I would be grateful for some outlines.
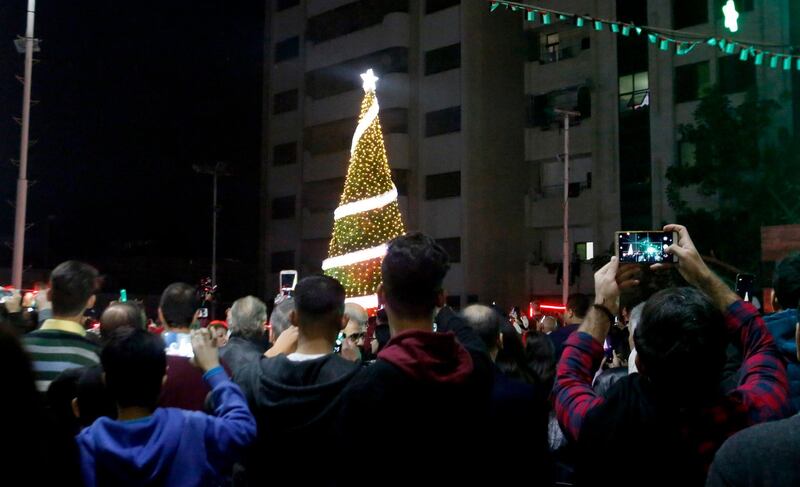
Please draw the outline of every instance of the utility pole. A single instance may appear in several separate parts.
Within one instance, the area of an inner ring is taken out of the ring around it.
[[[219,176],[226,176],[230,175],[227,169],[227,163],[218,161],[213,165],[193,165],[193,170],[200,174],[213,175],[213,198],[212,221],[212,251],[211,274],[211,286],[217,286],[217,235],[218,201],[218,180]]]
[[[569,245],[569,173],[570,151],[570,141],[569,137],[570,121],[570,117],[580,117],[580,112],[555,109],[555,113],[563,115],[564,119],[565,148],[563,190],[563,227],[562,272],[562,303],[566,305],[569,293],[570,250]]]
[[[38,44],[34,38],[35,0],[28,0],[26,33],[24,40],[24,50],[25,56],[22,123],[20,150],[20,161],[15,212],[15,224],[12,269],[12,286],[17,289],[22,289],[22,279],[25,241],[27,194],[28,187],[27,171],[30,125],[30,114],[33,58],[34,49],[38,49]],[[19,51],[20,47],[20,42],[16,43]]]

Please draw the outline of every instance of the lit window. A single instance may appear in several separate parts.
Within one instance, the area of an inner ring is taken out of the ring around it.
[[[594,242],[579,242],[575,244],[575,252],[577,256],[580,261],[585,261],[590,260],[594,258]]]
[[[650,96],[648,71],[637,73],[619,77],[620,109],[621,112],[640,109],[650,105]]]

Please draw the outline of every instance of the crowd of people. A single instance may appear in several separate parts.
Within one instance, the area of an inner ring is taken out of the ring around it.
[[[620,264],[615,256],[594,274],[595,295],[571,295],[562,316],[508,314],[496,307],[474,304],[459,312],[447,307],[443,283],[449,268],[448,254],[430,237],[414,232],[391,241],[381,266],[382,283],[376,291],[383,308],[372,317],[360,306],[345,302],[345,290],[335,278],[319,275],[300,279],[292,295],[276,298],[271,314],[263,301],[250,295],[234,302],[225,319],[198,328],[200,297],[193,286],[173,282],[162,293],[157,312],[158,328],[191,342],[191,355],[167,353],[164,338],[153,330],[142,307],[132,302],[114,302],[102,312],[97,337],[83,326],[85,311],[94,307],[99,272],[88,264],[70,260],[53,269],[45,295],[49,310],[34,331],[25,329],[19,295],[5,302],[0,329],[0,363],[10,381],[1,407],[6,423],[1,438],[5,485],[150,486],[259,486],[281,481],[305,485],[443,485],[518,482],[530,485],[650,485],[767,486],[800,485],[800,471],[791,466],[800,453],[800,381],[798,307],[800,300],[800,256],[789,257],[777,266],[774,280],[776,313],[765,317],[739,297],[705,265],[684,226],[670,225],[663,230],[680,236],[668,251],[679,258],[676,266]]]

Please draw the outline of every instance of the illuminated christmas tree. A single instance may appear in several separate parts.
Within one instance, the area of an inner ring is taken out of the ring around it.
[[[379,119],[379,106],[375,91],[377,79],[371,69],[361,75],[365,94],[361,107],[359,122],[352,141],[348,171],[339,206],[334,213],[334,227],[329,249],[329,258],[323,262],[322,267],[326,274],[339,280],[345,288],[349,302],[355,302],[367,308],[375,308],[378,304],[375,292],[381,280],[380,265],[389,241],[405,232],[397,199],[398,193],[392,179]]]

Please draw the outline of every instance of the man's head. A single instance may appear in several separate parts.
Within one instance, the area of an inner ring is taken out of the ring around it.
[[[264,326],[267,320],[267,308],[265,303],[259,299],[253,296],[247,296],[234,302],[230,310],[228,321],[228,325],[232,336],[239,336],[248,340],[258,340],[263,336],[264,330]]]
[[[67,261],[56,267],[50,275],[50,286],[47,297],[52,303],[53,316],[60,317],[81,317],[86,309],[93,307],[95,302],[95,294],[97,286],[98,272],[93,266],[77,261]]]
[[[775,269],[773,280],[774,295],[778,305],[784,309],[790,309],[797,306],[800,301],[800,254],[795,254],[784,259],[778,263]]]
[[[298,326],[300,334],[306,336],[310,335],[328,337],[333,341],[343,326],[345,291],[339,281],[329,276],[320,275],[307,277],[299,281],[294,292],[295,309],[291,315],[292,324]]]
[[[104,341],[109,339],[114,330],[126,326],[146,330],[146,317],[143,309],[137,304],[130,302],[117,302],[109,306],[102,314],[100,318],[100,333],[101,337]]]
[[[124,327],[115,331],[101,352],[101,360],[107,389],[119,407],[144,407],[152,410],[156,408],[162,385],[165,378],[167,364],[164,343],[160,337],[136,328]]]
[[[188,328],[192,323],[200,304],[196,289],[188,284],[177,282],[169,285],[162,294],[159,306],[159,317],[163,325],[175,328]]]
[[[344,329],[345,337],[351,341],[352,345],[359,346],[363,346],[369,317],[365,309],[356,303],[345,303],[345,315],[348,321]]]
[[[581,294],[573,294],[568,297],[563,317],[566,323],[570,324],[581,323],[585,317],[591,305],[591,300],[587,295]]]
[[[295,309],[295,305],[294,298],[290,297],[285,297],[284,299],[277,303],[269,318],[269,342],[274,343],[283,332],[291,326],[290,316]]]
[[[634,332],[635,347],[638,353],[637,364],[639,371],[660,388],[671,393],[676,401],[690,402],[694,397],[716,391],[726,356],[727,335],[723,315],[706,295],[696,289],[687,287],[668,289],[655,294],[645,303],[639,323]]]
[[[501,328],[505,320],[497,311],[487,306],[477,304],[473,304],[464,309],[462,315],[468,326],[474,329],[486,346],[489,353],[493,361],[502,345],[501,338]]]
[[[379,288],[379,295],[385,303],[391,323],[393,318],[408,321],[432,320],[434,310],[444,305],[445,300],[443,281],[449,269],[449,260],[446,251],[430,237],[421,233],[412,233],[395,239],[390,243],[382,264],[382,284]]]
[[[551,316],[543,316],[541,320],[541,328],[543,333],[549,334],[555,330],[557,326],[557,321],[555,317]]]

